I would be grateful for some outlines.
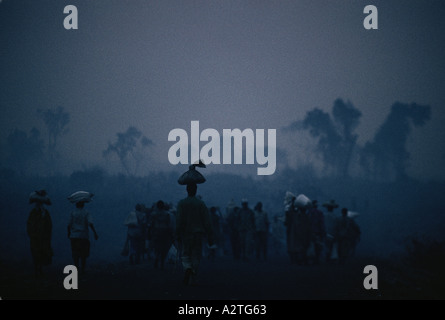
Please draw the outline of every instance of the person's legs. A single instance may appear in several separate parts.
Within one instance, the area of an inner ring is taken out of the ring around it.
[[[231,237],[232,253],[235,260],[238,260],[240,257],[240,244],[239,235],[236,231],[232,232]]]
[[[79,239],[73,238],[69,240],[71,241],[72,258],[75,266],[78,270],[80,267],[80,263],[79,265],[80,257],[80,246]]]
[[[183,282],[186,285],[188,285],[192,274],[192,261],[191,257],[192,253],[192,240],[190,236],[185,236],[182,243],[182,247],[181,260],[183,267],[184,271],[185,270]]]
[[[344,263],[347,257],[348,252],[347,251],[347,240],[343,239],[339,239],[337,249],[338,251],[339,263],[342,264]]]
[[[80,272],[81,274],[85,274],[86,266],[86,262],[87,258],[86,256],[82,256],[80,259],[81,267]]]
[[[136,240],[136,250],[135,259],[136,264],[140,264],[141,260],[143,256],[143,239],[140,237],[139,236]]]
[[[33,238],[30,243],[32,259],[33,260],[35,275],[37,277],[41,277],[43,274],[41,260],[42,262],[42,256],[41,258],[42,253],[41,240],[37,238]]]
[[[157,268],[159,267],[160,255],[161,257],[160,250],[160,246],[158,238],[153,240],[154,258],[154,267]]]
[[[129,261],[130,265],[133,265],[135,263],[136,251],[136,239],[133,237],[129,237]]]
[[[262,246],[263,256],[265,261],[267,260],[268,246],[268,236],[267,232],[263,232],[262,239]]]
[[[80,269],[81,274],[84,274],[86,270],[86,261],[89,256],[90,252],[90,243],[88,239],[79,239],[80,249],[80,263],[81,271]]]
[[[198,273],[200,262],[202,258],[202,235],[200,234],[195,234],[193,238],[192,251],[192,261],[191,259],[192,265],[192,273],[191,280],[192,284],[196,284],[196,278]]]
[[[320,256],[323,248],[322,239],[322,237],[317,235],[315,237],[314,235],[313,241],[315,256],[315,264],[319,264],[320,260]]]
[[[334,240],[329,237],[327,237],[326,242],[326,260],[327,262],[331,261],[333,249],[334,244]]]
[[[255,232],[254,237],[255,247],[255,251],[256,259],[259,260],[260,260],[261,244],[260,234],[259,232]]]

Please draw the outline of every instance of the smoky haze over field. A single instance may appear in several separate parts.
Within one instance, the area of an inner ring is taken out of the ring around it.
[[[211,1],[76,1],[79,12],[79,29],[68,31],[63,28],[63,4],[58,1],[4,1],[0,3],[0,40],[2,44],[0,89],[0,165],[0,260],[31,260],[25,222],[31,208],[27,198],[33,190],[46,189],[53,203],[49,208],[54,223],[53,240],[56,262],[71,263],[66,227],[72,206],[66,198],[74,191],[86,190],[96,194],[87,208],[92,214],[100,239],[92,245],[92,260],[118,260],[126,234],[123,220],[138,202],[150,206],[159,199],[174,205],[187,194],[177,182],[179,175],[188,169],[187,165],[170,165],[167,155],[172,143],[166,140],[171,129],[180,128],[190,132],[190,121],[200,121],[200,129],[214,128],[221,134],[223,129],[277,129],[277,170],[273,176],[256,176],[257,165],[209,165],[200,171],[208,180],[197,189],[208,206],[219,206],[223,212],[231,198],[239,205],[242,198],[248,198],[251,208],[260,200],[271,218],[285,214],[283,202],[286,191],[305,195],[322,203],[334,199],[342,206],[359,213],[357,221],[363,231],[357,254],[368,256],[385,256],[405,249],[405,237],[426,235],[443,242],[445,174],[444,86],[445,62],[443,58],[445,6],[442,1],[373,1],[379,10],[379,30],[365,30],[362,25],[366,1]]]
[[[2,51],[1,59],[0,92],[0,143],[3,149],[7,147],[9,136],[17,130],[38,140],[36,129],[46,144],[49,133],[44,121],[44,111],[60,107],[71,116],[68,123],[55,142],[53,157],[60,157],[50,168],[28,163],[29,168],[43,174],[58,172],[65,174],[99,165],[110,173],[127,173],[117,156],[103,157],[103,151],[116,141],[118,133],[125,133],[131,126],[139,130],[146,144],[135,150],[130,173],[139,176],[158,170],[167,171],[177,169],[166,160],[170,145],[167,138],[171,129],[180,128],[190,132],[190,121],[199,120],[201,129],[214,128],[221,133],[223,129],[277,129],[278,167],[324,166],[312,152],[319,147],[316,141],[302,132],[280,130],[304,119],[306,114],[316,108],[330,114],[338,97],[354,105],[361,113],[350,133],[357,136],[355,143],[360,147],[372,142],[396,102],[430,106],[430,117],[427,124],[412,131],[405,145],[411,156],[405,167],[410,175],[422,180],[445,178],[443,162],[445,158],[443,123],[445,119],[443,91],[445,63],[442,58],[444,38],[444,4],[440,1],[403,1],[395,2],[377,1],[373,3],[379,10],[379,30],[364,30],[363,25],[365,1],[332,1],[328,3],[309,1],[280,1],[276,3],[243,1],[161,1],[78,1],[79,30],[64,30],[64,4],[56,1],[39,2],[22,0],[12,1],[4,0],[0,7],[0,19]],[[236,166],[216,166],[213,171],[243,174],[247,171]],[[350,144],[355,137],[345,137]]]

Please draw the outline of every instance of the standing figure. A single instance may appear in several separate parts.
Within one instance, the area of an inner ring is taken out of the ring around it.
[[[325,243],[326,251],[326,262],[330,262],[332,258],[334,247],[336,243],[335,235],[335,227],[336,221],[338,217],[334,214],[334,209],[338,208],[338,204],[333,200],[329,200],[331,201],[323,204],[327,211],[325,215],[326,235]]]
[[[184,279],[184,285],[190,284],[190,280],[194,284],[202,256],[203,244],[203,239],[207,236],[208,244],[213,246],[213,236],[208,209],[204,202],[196,197],[197,185],[193,183],[188,183],[187,188],[188,196],[180,201],[177,206],[177,212],[176,231],[177,237],[182,244],[182,263],[185,270]]]
[[[127,239],[129,243],[129,260],[130,264],[139,264],[144,253],[145,245],[147,223],[146,220],[146,215],[141,205],[137,204],[135,207],[135,211],[130,212],[126,218],[124,223],[127,227]]]
[[[52,221],[49,212],[43,205],[51,205],[51,202],[45,190],[41,190],[31,193],[29,201],[30,204],[34,203],[35,207],[31,211],[27,220],[27,233],[30,239],[30,246],[36,277],[41,277],[43,273],[42,267],[51,264],[52,262],[53,251],[51,246],[52,228]]]
[[[253,237],[255,228],[255,216],[253,211],[249,208],[247,199],[242,199],[242,206],[239,212],[239,222],[238,227],[240,239],[240,256],[243,261],[248,261],[249,257],[253,250],[254,245],[253,241]]]
[[[269,229],[269,223],[268,216],[267,212],[263,211],[261,202],[258,202],[254,208],[255,226],[255,242],[256,256],[257,260],[260,260],[262,254],[262,257],[266,262],[267,258],[268,237]]]
[[[228,222],[228,218],[229,214],[233,211],[235,207],[235,203],[233,199],[231,199],[228,204],[225,210],[222,214],[221,229],[222,234],[222,238],[223,244],[222,242],[224,256],[225,255],[229,255],[231,251],[230,229]]]
[[[272,245],[271,243],[275,255],[279,255],[282,253],[282,249],[284,248],[286,244],[286,240],[285,227],[283,223],[284,221],[284,217],[282,216],[275,215],[273,218],[271,226],[271,235]]]
[[[233,207],[228,211],[227,218],[227,230],[228,230],[232,253],[234,260],[239,260],[240,258],[240,251],[241,253],[240,244],[240,236],[238,228],[239,226],[239,212],[240,208],[238,207]]]
[[[357,238],[360,234],[360,230],[358,226],[352,218],[348,217],[348,208],[342,208],[342,216],[337,220],[335,228],[335,236],[337,240],[338,246],[339,263],[343,264],[347,258],[351,256],[353,248],[357,240]]]
[[[286,212],[285,224],[287,232],[287,247],[289,256],[292,264],[307,265],[307,252],[310,242],[310,223],[306,206],[296,206],[295,197]]]
[[[317,200],[313,200],[311,208],[309,210],[309,216],[311,228],[311,242],[314,248],[315,255],[315,259],[314,263],[319,265],[320,260],[320,256],[323,249],[323,243],[325,239],[326,235],[326,230],[325,226],[323,213],[318,209]]]
[[[67,230],[68,232],[68,237],[71,241],[72,257],[74,261],[74,265],[79,269],[81,274],[85,274],[86,261],[90,254],[89,227],[92,230],[95,240],[98,240],[98,235],[93,224],[91,215],[84,207],[86,202],[90,201],[93,195],[89,193],[78,192],[69,197],[69,199],[73,203],[75,203],[76,209],[71,212]]]
[[[221,223],[222,225],[222,218],[217,207],[211,207],[210,210],[210,220],[211,222],[214,241],[214,245],[213,247],[209,247],[209,252],[208,256],[210,260],[214,261],[215,258],[221,250],[223,243],[222,228]]]
[[[174,224],[173,218],[174,216],[165,210],[165,206],[164,201],[160,200],[156,203],[156,207],[154,211],[151,216],[151,223],[152,239],[155,258],[154,263],[154,267],[158,269],[159,263],[162,270],[164,268],[164,263],[171,246],[172,246],[174,236],[174,232],[173,228]]]

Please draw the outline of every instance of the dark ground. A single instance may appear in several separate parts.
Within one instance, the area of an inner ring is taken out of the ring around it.
[[[203,258],[196,286],[184,286],[182,282],[183,274],[182,269],[172,263],[167,263],[164,270],[154,269],[152,261],[144,260],[140,265],[129,265],[127,261],[92,263],[87,266],[87,274],[79,277],[78,290],[66,290],[63,286],[63,279],[68,275],[63,274],[64,265],[52,265],[46,268],[44,277],[40,280],[35,278],[32,267],[29,263],[12,264],[0,261],[0,299],[29,300],[39,299],[50,300],[68,300],[72,299],[89,300],[257,300],[305,300],[408,299],[443,299],[445,295],[443,289],[443,277],[435,279],[423,276],[407,276],[409,271],[400,269],[385,260],[378,261],[361,257],[353,258],[344,265],[323,263],[319,265],[298,266],[290,264],[286,256],[271,257],[267,262],[244,262],[234,261],[229,255],[212,261]],[[367,264],[374,264],[378,270],[379,289],[375,290],[365,290],[362,282],[366,276],[362,271]]]

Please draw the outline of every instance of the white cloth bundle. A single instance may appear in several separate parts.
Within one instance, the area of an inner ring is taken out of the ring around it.
[[[354,218],[360,215],[359,214],[358,212],[350,211],[348,210],[347,216],[350,218]]]
[[[296,198],[295,203],[297,207],[307,207],[311,205],[311,201],[308,197],[303,194],[301,194]]]
[[[68,199],[69,201],[73,203],[84,202],[89,202],[91,201],[94,194],[91,193],[86,191],[77,191],[69,196]]]

